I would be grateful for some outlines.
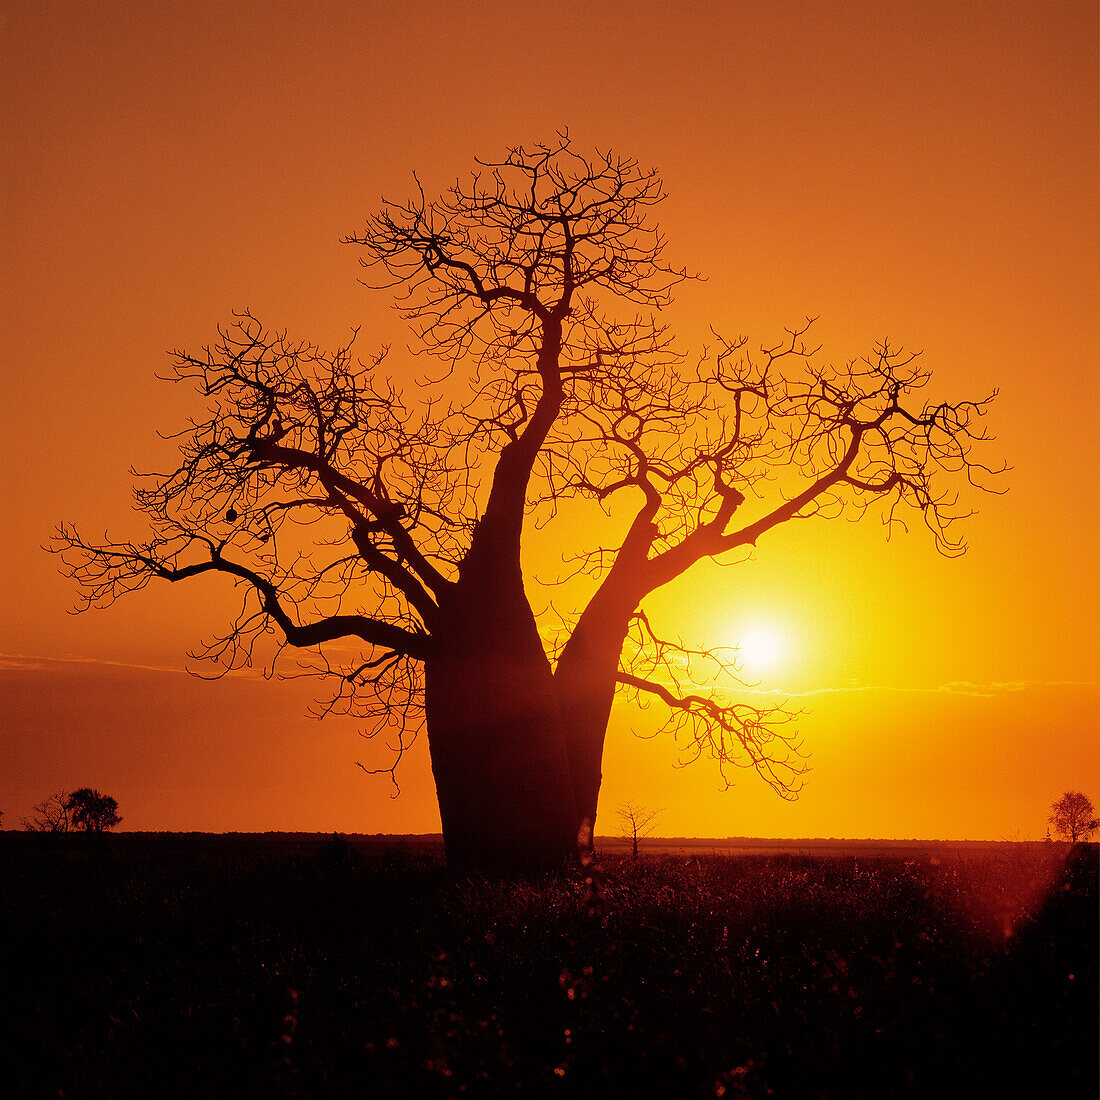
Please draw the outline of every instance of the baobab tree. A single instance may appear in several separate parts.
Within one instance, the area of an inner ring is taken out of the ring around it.
[[[242,612],[201,653],[228,669],[252,660],[258,640],[274,635],[276,663],[290,650],[333,685],[319,712],[348,712],[395,735],[397,760],[419,728],[426,730],[449,862],[459,867],[538,867],[564,860],[596,822],[605,731],[615,693],[659,703],[688,753],[713,757],[719,769],[752,768],[784,798],[796,794],[805,767],[790,713],[753,706],[728,694],[733,663],[722,651],[684,647],[659,634],[645,614],[646,597],[704,560],[742,556],[789,521],[881,508],[893,524],[909,509],[924,520],[944,553],[961,551],[951,525],[961,514],[947,479],[979,480],[971,451],[986,401],[921,402],[928,376],[917,357],[885,341],[864,359],[833,367],[820,362],[805,322],[755,353],[744,338],[723,338],[692,360],[676,351],[660,313],[688,272],[669,263],[653,212],[664,196],[658,173],[613,153],[580,154],[565,134],[552,144],[516,148],[430,199],[418,183],[409,201],[388,203],[347,241],[360,248],[368,287],[395,292],[423,354],[442,364],[435,377],[404,391],[388,376],[383,355],[358,361],[350,345],[329,352],[266,328],[252,313],[239,314],[202,353],[175,353],[175,378],[195,385],[210,409],[182,436],[179,468],[142,479],[134,493],[151,529],[141,541],[89,541],[65,524],[54,546],[83,587],[84,606],[100,605],[158,579],[177,583],[215,572],[241,590]],[[520,543],[579,501],[596,502],[627,531],[605,546],[573,529],[569,573],[585,575],[586,597],[557,624],[536,617],[525,586]]]

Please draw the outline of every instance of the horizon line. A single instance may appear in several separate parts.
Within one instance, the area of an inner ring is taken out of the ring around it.
[[[923,686],[853,683],[835,686],[826,686],[798,691],[743,685],[732,690],[724,685],[713,685],[726,694],[762,696],[787,699],[811,698],[816,696],[848,693],[947,694],[979,698],[992,698],[998,695],[1019,693],[1030,688],[1057,687],[1100,688],[1100,681],[1064,680],[1032,680],[1023,679],[980,682],[967,680],[946,681],[934,686]],[[65,664],[127,669],[138,671],[183,675],[206,680],[232,678],[255,681],[281,678],[278,674],[267,676],[258,669],[223,670],[216,676],[205,676],[185,666],[153,665],[94,657],[37,655],[21,653],[0,653],[0,672],[43,671],[42,664]]]

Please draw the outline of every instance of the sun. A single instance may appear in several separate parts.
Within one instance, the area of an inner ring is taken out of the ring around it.
[[[760,626],[745,631],[738,644],[739,659],[745,670],[751,672],[762,672],[773,668],[782,660],[784,649],[782,639],[777,631],[771,627]]]

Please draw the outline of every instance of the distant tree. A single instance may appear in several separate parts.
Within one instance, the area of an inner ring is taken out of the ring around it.
[[[118,805],[115,799],[90,788],[80,788],[67,796],[66,803],[72,827],[78,830],[91,833],[101,833],[118,825],[122,819],[118,812]]]
[[[1075,791],[1066,791],[1052,805],[1049,820],[1056,833],[1064,839],[1073,842],[1087,839],[1090,834],[1100,828],[1100,823],[1091,800],[1083,793]]]
[[[637,858],[639,851],[639,840],[650,835],[655,827],[655,820],[662,811],[661,809],[651,809],[628,800],[620,805],[616,811],[622,827],[622,837],[632,842],[632,857]]]
[[[73,826],[68,801],[70,793],[60,789],[33,807],[31,816],[23,819],[23,828],[27,831],[47,833],[69,832]]]

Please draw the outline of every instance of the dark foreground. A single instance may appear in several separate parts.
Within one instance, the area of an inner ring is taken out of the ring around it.
[[[454,879],[431,854],[360,848],[338,841],[266,852],[225,841],[158,844],[120,835],[97,846],[0,835],[0,1055],[6,1095],[22,1097],[540,1096],[929,1097],[963,1095],[1093,1097],[1097,1094],[1097,848],[1023,847],[971,859],[827,856],[606,857],[601,897],[593,900],[581,874],[531,882]]]

